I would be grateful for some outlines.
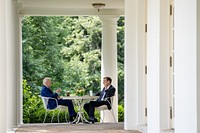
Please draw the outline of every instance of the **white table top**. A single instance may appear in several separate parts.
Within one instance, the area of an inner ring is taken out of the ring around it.
[[[77,100],[80,99],[78,100],[85,99],[98,99],[100,97],[98,96],[93,96],[85,95],[83,96],[65,96],[61,98],[63,99],[76,100]]]

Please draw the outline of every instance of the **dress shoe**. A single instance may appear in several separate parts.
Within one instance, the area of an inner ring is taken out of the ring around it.
[[[72,124],[76,124],[76,122],[74,118],[72,117],[74,116],[70,116],[70,120],[69,123]]]
[[[90,118],[89,118],[88,122],[94,124],[95,122],[95,120]]]
[[[95,117],[94,120],[95,122],[99,122],[98,121]]]
[[[77,115],[77,113],[74,114],[76,115],[70,116],[70,122],[72,122],[76,119]]]
[[[74,117],[72,116],[70,116],[69,121],[72,122],[74,121]]]

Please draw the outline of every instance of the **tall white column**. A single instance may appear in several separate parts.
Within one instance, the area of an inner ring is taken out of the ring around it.
[[[147,14],[146,13],[146,0],[138,0],[138,12],[140,17],[138,17],[138,124],[139,126],[142,125],[146,124],[145,118],[145,114],[146,98],[146,91],[145,93],[146,85],[145,69],[146,61],[146,38],[145,27]]]
[[[148,0],[148,17],[147,26],[148,24],[147,35],[147,111],[147,115],[148,133],[159,133],[164,129],[168,129],[169,127],[169,118],[170,120],[169,113],[169,69],[169,58],[170,60],[169,53],[169,6],[169,1],[167,0]]]
[[[200,0],[174,0],[175,14],[175,45],[174,43],[175,49],[174,48],[175,58],[175,71],[174,69],[175,75],[175,133],[199,133],[200,131],[200,92],[200,34]]]
[[[16,66],[17,66],[16,54],[17,52],[16,47],[18,44],[18,33],[16,29],[17,29],[18,25],[16,5],[16,2],[12,0],[7,0],[6,7],[6,17],[7,15],[6,22],[7,23],[6,30],[6,37],[7,43],[6,47],[7,47],[6,51],[7,63],[7,115],[7,129],[11,131],[13,130],[13,128],[17,126],[17,113],[16,115],[17,109],[17,88],[17,70]]]
[[[0,26],[0,86],[1,84],[0,91],[1,89],[0,98],[1,103],[0,108],[0,132],[2,133],[6,133],[6,128],[7,120],[6,118],[7,112],[6,113],[7,107],[6,105],[7,101],[6,95],[7,95],[6,74],[6,56],[6,24],[6,3],[5,5],[6,0],[1,0],[0,3],[0,19],[1,17]]]
[[[160,0],[160,68],[159,72],[160,80],[159,78],[160,85],[159,87],[160,91],[159,95],[160,99],[160,131],[171,128],[170,127],[170,105],[169,100],[170,96],[171,96],[169,92],[170,86],[169,81],[170,81],[169,77],[170,69],[170,44],[169,46],[170,40],[170,28],[169,24],[170,18],[170,0]]]
[[[16,45],[17,50],[17,54],[16,58],[17,62],[17,89],[18,87],[17,92],[17,123],[18,125],[23,124],[23,88],[22,83],[23,85],[22,80],[23,76],[22,73],[23,69],[22,71],[22,21],[24,17],[23,15],[20,15],[17,21],[18,26],[16,27],[18,27],[17,31],[18,35],[17,46]]]
[[[125,58],[125,129],[128,130],[132,130],[137,128],[137,127],[141,128],[141,124],[143,126],[145,123],[146,125],[145,116],[146,94],[145,90],[146,84],[145,69],[146,61],[146,35],[145,31],[146,17],[146,0],[126,0],[125,3]]]
[[[197,3],[197,7],[196,5],[197,9],[197,50],[195,51],[198,51],[197,56],[197,76],[198,74],[197,79],[197,96],[196,94],[197,98],[197,133],[200,133],[200,1],[198,0]]]
[[[116,89],[113,107],[116,120],[118,121],[118,89],[117,63],[117,21],[119,18],[119,16],[112,16],[108,15],[106,16],[100,16],[100,18],[103,24],[102,31],[102,42],[101,67],[101,79],[103,79],[103,77],[108,76],[112,78],[112,84]],[[105,114],[104,122],[114,122],[114,120],[112,115],[108,110]]]
[[[127,130],[133,130],[137,128],[138,120],[138,4],[137,0],[125,0],[125,52],[124,69],[125,73],[124,94],[125,95],[124,102],[124,129]]]

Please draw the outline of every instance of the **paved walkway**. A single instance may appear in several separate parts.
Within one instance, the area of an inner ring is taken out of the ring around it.
[[[142,133],[138,131],[125,131],[124,128],[124,123],[104,123],[86,124],[66,124],[60,123],[62,124],[57,124],[53,123],[55,124],[33,124],[23,125],[18,128],[17,127],[16,133]]]

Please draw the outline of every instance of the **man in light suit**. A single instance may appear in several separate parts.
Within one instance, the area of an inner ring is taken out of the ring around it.
[[[71,100],[60,99],[58,94],[61,92],[61,89],[57,89],[56,92],[57,93],[53,93],[51,89],[50,90],[51,84],[51,78],[45,77],[43,80],[43,85],[41,91],[41,96],[45,97],[49,97],[57,99],[58,103],[58,105],[68,106],[66,107],[68,107],[68,111],[70,116],[70,122],[72,122],[76,116],[76,112],[75,112],[73,104]],[[52,99],[49,99],[48,103],[47,108],[52,109],[56,108],[57,104],[56,106],[56,101]]]
[[[114,86],[111,85],[112,79],[109,77],[104,77],[103,80],[104,87],[102,91],[96,94],[96,96],[100,96],[99,97],[96,101],[90,101],[90,102],[85,104],[84,107],[84,108],[87,113],[89,117],[89,122],[90,122],[94,123],[96,120],[96,118],[94,116],[95,107],[98,107],[103,105],[107,105],[108,109],[111,109],[110,103],[111,101],[110,97],[114,96],[115,94],[115,90],[116,90]],[[105,100],[106,99],[108,100]]]

